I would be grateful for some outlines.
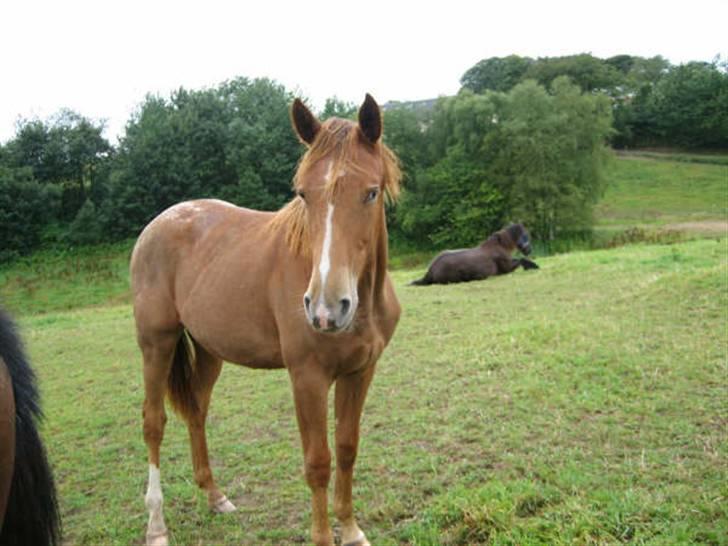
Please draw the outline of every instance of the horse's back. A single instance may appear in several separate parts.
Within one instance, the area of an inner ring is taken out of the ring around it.
[[[173,300],[178,291],[194,281],[198,274],[221,252],[230,247],[234,240],[255,232],[258,227],[269,220],[273,214],[239,207],[223,201],[211,199],[204,199],[179,203],[163,211],[146,226],[140,235],[133,249],[130,268],[132,289],[135,296],[143,292],[162,291]]]
[[[447,250],[441,253],[432,261],[425,277],[430,283],[441,284],[470,281],[485,278],[495,274],[493,270],[494,265],[481,247]]]

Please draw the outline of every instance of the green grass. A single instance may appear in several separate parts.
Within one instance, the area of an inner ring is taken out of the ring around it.
[[[615,152],[621,157],[646,158],[667,161],[672,161],[694,163],[700,163],[720,165],[728,165],[728,156],[725,151],[710,153],[694,153],[679,151],[661,151],[645,149],[646,150],[619,150]]]
[[[355,505],[363,528],[377,545],[728,544],[728,405],[726,348],[728,341],[728,240],[695,240],[671,245],[637,245],[608,250],[553,256],[540,261],[542,269],[467,284],[418,288],[405,285],[422,270],[401,270],[393,274],[404,313],[394,340],[381,359],[365,410],[355,488]],[[125,304],[25,315],[21,322],[40,380],[47,418],[43,432],[56,471],[67,544],[137,544],[142,540],[147,518],[143,502],[147,467],[141,429],[142,378],[130,307]],[[226,365],[212,399],[208,434],[215,477],[240,510],[227,516],[211,516],[192,479],[186,430],[178,418],[170,417],[162,450],[162,481],[172,544],[282,544],[307,542],[310,512],[290,389],[285,372],[262,372]]]
[[[643,225],[654,227],[662,227],[670,224],[709,221],[728,221],[728,165],[721,165],[642,159],[617,158],[608,167],[608,189],[595,210],[599,228],[615,229]]]
[[[129,301],[129,282],[128,273],[129,261],[133,240],[121,243],[77,248],[66,250],[49,250],[38,252],[0,267],[0,301],[7,310],[19,314],[45,312]]]

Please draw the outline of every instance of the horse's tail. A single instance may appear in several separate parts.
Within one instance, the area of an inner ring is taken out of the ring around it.
[[[168,378],[168,396],[175,411],[184,418],[188,419],[199,412],[199,405],[193,389],[193,384],[195,373],[196,356],[195,343],[185,329],[178,342],[176,347],[171,371]]]
[[[15,406],[15,454],[12,481],[3,525],[0,531],[0,544],[7,546],[37,545],[41,546],[61,544],[61,525],[53,476],[37,426],[42,417],[35,377],[26,357],[22,344],[13,322],[0,309],[0,359],[5,362],[12,384]]]
[[[410,282],[410,285],[419,286],[428,285],[432,284],[432,280],[430,276],[430,272],[429,271],[421,278]]]

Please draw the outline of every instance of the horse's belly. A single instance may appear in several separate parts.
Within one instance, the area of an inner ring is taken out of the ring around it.
[[[228,297],[227,302],[217,301],[211,295],[207,302],[197,301],[191,297],[181,314],[181,321],[196,341],[212,354],[226,361],[256,368],[279,368],[283,366],[277,330],[271,314],[264,312],[260,305],[242,305],[234,296]]]
[[[260,331],[256,337],[255,329],[246,328],[245,324],[238,328],[232,327],[226,335],[213,335],[207,327],[202,332],[193,326],[186,326],[194,340],[212,354],[228,362],[242,365],[253,368],[272,369],[284,367],[279,345],[271,342],[270,336],[266,336]],[[243,328],[247,329],[244,333],[239,330]]]

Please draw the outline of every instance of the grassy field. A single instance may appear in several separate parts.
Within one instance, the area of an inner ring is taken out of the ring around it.
[[[692,231],[701,232],[700,223],[709,226],[709,221],[728,223],[728,165],[693,163],[627,156],[619,157],[612,161],[607,171],[608,189],[595,210],[599,228],[617,230],[637,226],[680,229],[679,225],[694,224]],[[714,232],[709,227],[707,232]],[[722,235],[726,234],[723,226]]]
[[[42,251],[0,267],[0,301],[6,309],[19,314],[36,313],[126,302],[130,301],[128,270],[133,240],[113,245],[102,245],[65,251]]]
[[[375,544],[445,545],[498,544],[728,544],[727,425],[728,240],[721,239],[567,254],[541,259],[541,270],[456,286],[417,288],[405,285],[422,271],[402,270],[394,274],[404,313],[395,338],[382,359],[365,411],[354,501],[363,527]],[[141,370],[128,303],[24,315],[20,322],[40,378],[47,418],[43,432],[56,470],[67,544],[136,544],[142,542],[146,521],[143,496],[147,471],[141,431]],[[217,479],[239,510],[229,516],[211,516],[192,479],[185,426],[171,416],[161,454],[166,516],[174,544],[287,544],[307,541],[309,495],[303,480],[301,455],[287,376],[284,372],[259,372],[227,365],[215,391],[209,421],[209,442]]]

